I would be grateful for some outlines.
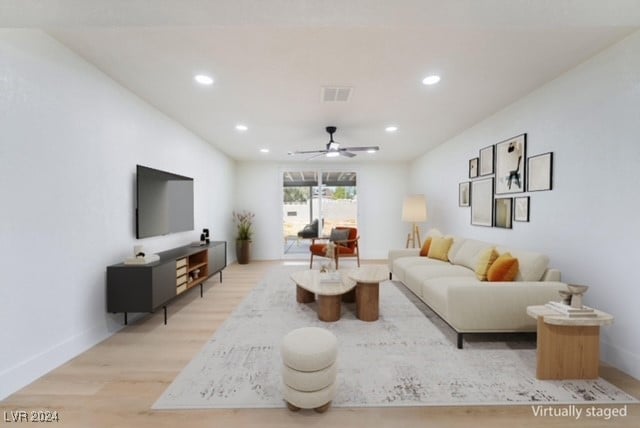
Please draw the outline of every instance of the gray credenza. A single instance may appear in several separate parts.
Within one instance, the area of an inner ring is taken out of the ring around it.
[[[164,311],[164,322],[167,322],[166,309],[167,303],[177,296],[199,285],[201,298],[203,294],[203,282],[218,272],[222,283],[222,271],[226,266],[226,241],[213,241],[207,245],[201,246],[185,246],[176,248],[159,253],[159,261],[143,265],[126,265],[122,263],[107,267],[107,311],[113,313],[124,313],[124,323],[127,324],[127,313],[132,312],[153,312],[162,307]]]

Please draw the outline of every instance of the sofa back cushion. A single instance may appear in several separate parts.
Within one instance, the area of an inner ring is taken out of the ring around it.
[[[453,242],[453,238],[444,238],[442,237],[438,238],[436,237],[432,239],[429,249],[428,257],[445,261],[449,261],[448,256],[449,250]]]
[[[517,281],[540,281],[542,278],[549,264],[549,259],[547,256],[540,253],[511,249],[503,247],[497,247],[497,251],[501,254],[505,252],[510,252],[514,257],[518,259],[519,265],[519,271],[515,279]]]
[[[464,239],[459,248],[454,254],[449,256],[451,262],[454,264],[466,267],[472,270],[476,269],[480,255],[490,249],[494,247],[493,245],[488,243],[471,239]]]
[[[449,260],[453,260],[460,249],[466,240],[465,238],[457,236],[448,235],[445,237],[453,239],[453,242],[448,253],[448,258]]]

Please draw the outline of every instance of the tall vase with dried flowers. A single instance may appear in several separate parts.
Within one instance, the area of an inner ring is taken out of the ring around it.
[[[240,212],[233,211],[233,218],[237,228],[236,245],[236,253],[238,264],[248,264],[251,256],[251,239],[253,232],[252,225],[255,215],[251,212],[245,210]]]

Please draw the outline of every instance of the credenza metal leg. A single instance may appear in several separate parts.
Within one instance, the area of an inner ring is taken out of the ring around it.
[[[128,312],[124,312],[124,325],[127,325],[128,324],[127,313]]]
[[[163,306],[164,316],[164,323],[166,326],[167,322],[167,307],[165,306]]]

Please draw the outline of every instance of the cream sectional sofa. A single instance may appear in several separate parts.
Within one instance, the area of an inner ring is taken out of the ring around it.
[[[559,298],[558,290],[567,290],[567,284],[560,282],[560,271],[548,268],[549,258],[543,254],[498,246],[490,243],[454,236],[452,245],[448,253],[449,262],[426,257],[419,256],[420,249],[402,249],[389,251],[388,261],[391,278],[401,281],[457,332],[457,347],[462,348],[464,333],[511,332],[536,332],[536,321],[527,315],[526,307],[532,305],[540,305]],[[513,282],[493,282],[481,281],[476,278],[475,271],[479,255],[493,247],[501,254],[507,251],[519,260],[519,272]]]

